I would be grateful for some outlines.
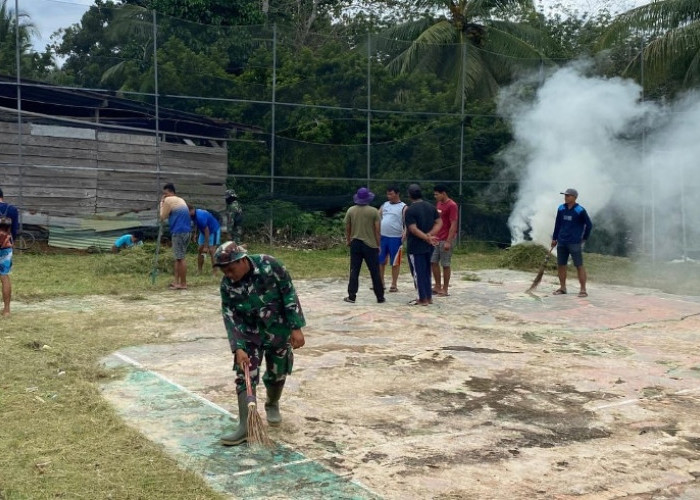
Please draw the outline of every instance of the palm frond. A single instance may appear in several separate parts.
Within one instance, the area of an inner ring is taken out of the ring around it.
[[[668,32],[664,35],[654,40],[647,45],[643,54],[645,66],[657,76],[661,73],[674,71],[674,66],[687,63],[690,58],[690,64],[684,73],[684,83],[688,84],[692,79],[693,74],[697,72],[697,58],[700,51],[700,20]]]
[[[461,0],[460,6],[465,17],[470,18],[492,18],[494,13],[508,13],[513,12],[514,7],[536,8],[532,0]]]
[[[656,0],[649,4],[632,9],[621,14],[616,18],[600,39],[597,45],[598,50],[608,48],[617,42],[626,38],[632,32],[641,32],[650,38],[665,32],[685,25],[700,19],[700,2],[696,0]]]
[[[456,33],[449,21],[443,20],[429,27],[420,33],[416,39],[400,54],[393,59],[388,65],[389,69],[396,73],[402,73],[410,71],[424,55],[434,50],[435,48],[450,44],[456,43]]]

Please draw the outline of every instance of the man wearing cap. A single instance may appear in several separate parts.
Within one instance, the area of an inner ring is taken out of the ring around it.
[[[227,230],[231,238],[240,245],[242,237],[242,231],[243,213],[242,208],[235,191],[233,190],[226,190],[225,194],[226,210],[226,224]]]
[[[355,303],[357,292],[359,288],[359,276],[363,260],[369,269],[376,300],[380,303],[385,303],[384,290],[379,269],[379,261],[378,257],[380,241],[380,217],[377,209],[369,205],[375,195],[365,187],[360,187],[354,196],[355,205],[349,208],[345,215],[344,222],[346,226],[346,242],[350,249],[350,274],[348,286],[348,296],[344,298],[344,302]]]
[[[579,297],[587,297],[586,284],[587,277],[583,262],[582,249],[592,230],[592,222],[585,209],[576,202],[578,195],[577,189],[569,188],[560,194],[564,194],[564,203],[558,206],[551,246],[557,246],[557,253],[558,275],[561,286],[553,293],[557,295],[566,294],[567,264],[570,254],[576,268],[580,285]]]
[[[221,268],[224,275],[220,287],[223,319],[234,360],[239,416],[239,425],[234,433],[221,437],[221,444],[228,446],[239,445],[247,440],[247,421],[248,411],[244,370],[248,365],[254,394],[258,385],[261,360],[265,359],[266,371],[262,378],[267,392],[265,407],[267,420],[270,425],[275,426],[281,423],[279,403],[287,375],[292,373],[293,361],[293,349],[303,347],[305,340],[301,328],[306,325],[303,312],[289,274],[282,263],[269,255],[248,255],[246,249],[233,242],[227,242],[218,247],[215,253],[215,266]]]

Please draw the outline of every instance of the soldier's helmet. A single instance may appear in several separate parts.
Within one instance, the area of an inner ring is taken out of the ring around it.
[[[237,199],[237,195],[235,191],[233,190],[226,190],[225,193],[225,197],[226,201],[233,201]]]
[[[247,255],[247,251],[244,247],[237,245],[234,241],[229,241],[219,246],[216,251],[214,257],[214,267],[223,267],[231,263],[241,259]]]

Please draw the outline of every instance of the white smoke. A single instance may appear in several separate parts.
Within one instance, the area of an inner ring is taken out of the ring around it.
[[[563,202],[561,191],[573,187],[579,191],[578,202],[587,209],[595,227],[601,223],[621,222],[633,236],[638,247],[645,246],[647,251],[687,249],[697,237],[690,234],[688,221],[700,218],[700,201],[689,186],[698,172],[700,153],[700,99],[691,95],[678,105],[662,107],[657,104],[640,100],[641,88],[631,80],[585,76],[585,64],[558,70],[538,89],[534,99],[521,98],[523,86],[514,86],[501,93],[500,112],[512,122],[514,141],[502,158],[508,163],[510,178],[515,174],[519,182],[517,200],[509,219],[513,244],[529,239],[545,245],[550,243],[557,206]],[[674,245],[667,245],[667,238],[675,238]],[[607,227],[613,234],[619,228]]]

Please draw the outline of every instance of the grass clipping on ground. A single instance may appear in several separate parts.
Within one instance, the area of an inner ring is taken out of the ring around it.
[[[98,275],[111,274],[139,274],[146,275],[152,271],[155,261],[155,244],[144,244],[144,245],[128,249],[116,254],[105,254],[97,261],[95,270]],[[171,251],[159,251],[157,263],[157,268],[159,272],[168,273],[173,269],[174,261],[173,255]]]
[[[201,317],[201,311],[188,317],[182,311],[170,311],[169,316],[158,319],[151,309],[134,307],[132,302],[112,298],[110,302],[71,302],[69,306],[36,308],[28,312],[18,308],[0,323],[0,420],[0,499],[69,498],[209,499],[220,498],[198,475],[182,469],[156,445],[126,425],[100,393],[99,384],[123,373],[104,370],[98,362],[102,357],[124,346],[166,341],[175,324],[194,326]],[[76,274],[86,273],[85,269],[77,269]]]

